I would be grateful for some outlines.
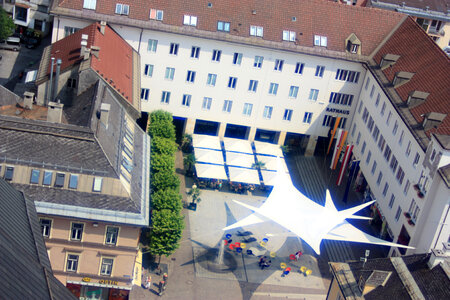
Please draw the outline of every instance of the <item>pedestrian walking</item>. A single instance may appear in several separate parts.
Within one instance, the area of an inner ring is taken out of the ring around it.
[[[169,274],[165,273],[163,275],[163,280],[165,283],[166,286],[168,282],[168,275]]]
[[[149,274],[146,279],[144,287],[147,289],[150,289],[151,285],[151,277]]]
[[[158,288],[158,289],[159,294],[157,295],[161,296],[163,293],[165,289],[165,283],[162,279],[159,283]]]
[[[268,259],[266,258],[268,257],[264,256],[260,258],[259,263],[259,268],[260,266],[262,270],[264,268],[262,267],[266,261]]]

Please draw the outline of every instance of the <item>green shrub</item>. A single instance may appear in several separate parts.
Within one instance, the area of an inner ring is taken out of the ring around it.
[[[184,221],[182,216],[180,216],[178,212],[174,212],[168,209],[164,209],[159,211],[153,211],[152,220],[152,226],[150,246],[150,252],[154,255],[164,255],[168,256],[174,252],[179,246],[179,242],[181,238],[184,227]]]
[[[151,156],[151,172],[155,173],[165,171],[165,170],[169,171],[174,172],[175,164],[175,159],[174,155],[162,154],[156,154]]]
[[[175,176],[174,170],[164,170],[164,171],[153,173],[151,173],[151,188],[153,192],[156,192],[163,189],[172,189],[179,190],[180,182],[180,181],[176,175]]]
[[[159,210],[168,209],[175,212],[179,212],[182,208],[181,198],[182,200],[182,198],[178,191],[173,189],[161,189],[154,193],[153,193],[151,197],[152,201],[152,206],[153,210]]]
[[[151,150],[153,155],[153,153],[157,154],[161,154],[174,155],[177,150],[177,146],[175,142],[173,140],[157,136],[157,137],[152,138],[152,146]]]

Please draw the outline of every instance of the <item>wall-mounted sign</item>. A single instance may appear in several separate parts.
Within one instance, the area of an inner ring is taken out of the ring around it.
[[[350,114],[350,111],[348,110],[337,109],[335,108],[327,107],[326,110],[328,112],[332,112],[348,115]]]
[[[85,282],[90,282],[91,280],[91,278],[87,277],[82,278],[82,281]]]
[[[99,283],[102,284],[114,285],[118,285],[118,281],[108,280],[104,279],[106,280],[101,279],[103,280],[99,280]]]

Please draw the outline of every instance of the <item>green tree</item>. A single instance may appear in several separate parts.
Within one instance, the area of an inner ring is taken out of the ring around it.
[[[152,138],[157,137],[162,137],[167,138],[173,140],[175,140],[175,128],[172,122],[173,121],[158,121],[156,122],[152,122],[148,127],[148,132]]]
[[[150,252],[154,255],[159,255],[160,257],[163,255],[168,256],[172,254],[179,246],[179,242],[181,238],[184,227],[184,221],[182,216],[178,212],[174,212],[168,209],[164,209],[160,211],[154,211],[152,217],[152,223],[153,227],[151,233],[150,248]]]
[[[152,197],[152,206],[153,210],[159,210],[168,209],[175,212],[179,212],[181,210],[182,206],[182,205],[181,201],[182,197],[177,190],[171,189],[162,189],[152,194],[151,199]]]
[[[5,39],[11,35],[14,31],[15,27],[14,21],[13,20],[1,6],[0,9],[0,39]]]
[[[181,147],[182,151],[186,153],[191,153],[193,150],[192,143],[192,139],[193,141],[192,135],[188,134],[184,134],[183,137]]]
[[[162,110],[157,110],[150,113],[150,123],[160,122],[167,121],[172,122],[173,119],[172,114],[166,111]]]
[[[253,169],[257,169],[261,170],[266,169],[265,162],[259,161],[258,161],[254,163],[253,162],[252,167]]]
[[[179,189],[180,183],[180,182],[177,176],[175,175],[174,170],[165,170],[160,172],[154,173],[151,174],[151,188],[153,192],[156,192],[160,190],[169,189],[175,189],[175,190]]]
[[[177,150],[177,146],[175,142],[172,140],[166,138],[160,137],[156,137],[152,138],[152,153],[159,154],[161,154],[174,155]]]
[[[195,185],[193,185],[193,186],[187,193],[191,198],[192,199],[192,203],[199,203],[201,200],[200,196],[201,192],[199,188]]]
[[[186,155],[183,160],[184,165],[187,172],[187,173],[191,173],[192,169],[196,162],[195,155],[191,153],[191,154]]]
[[[174,155],[162,154],[156,154],[151,156],[151,171],[154,173],[165,171],[165,170],[174,172],[175,164],[175,159]]]

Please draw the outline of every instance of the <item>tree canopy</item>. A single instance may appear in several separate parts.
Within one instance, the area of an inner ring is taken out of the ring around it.
[[[158,255],[164,255],[168,256],[172,254],[179,246],[179,242],[181,238],[184,227],[184,221],[182,216],[177,212],[166,209],[158,211],[154,211],[152,217],[152,222],[153,226],[151,240],[150,245],[150,249],[151,253]]]
[[[11,35],[14,31],[15,27],[14,21],[13,20],[1,6],[0,9],[0,39],[5,39]]]

